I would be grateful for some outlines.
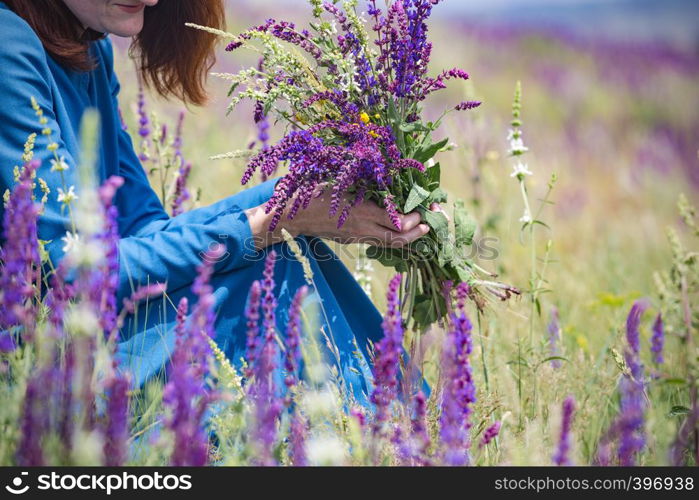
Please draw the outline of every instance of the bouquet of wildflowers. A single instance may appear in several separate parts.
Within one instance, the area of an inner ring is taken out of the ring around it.
[[[430,210],[431,204],[447,202],[447,193],[440,187],[440,165],[435,156],[450,149],[449,139],[436,137],[447,112],[469,110],[481,104],[471,100],[455,105],[434,122],[422,120],[423,102],[432,94],[445,88],[448,80],[468,80],[468,73],[455,67],[430,77],[427,70],[433,45],[428,40],[427,21],[439,0],[395,0],[380,8],[375,0],[369,0],[365,18],[357,13],[358,0],[346,0],[334,3],[311,0],[313,19],[308,29],[301,29],[292,23],[271,19],[238,35],[216,32],[230,39],[226,51],[249,48],[262,54],[258,65],[233,74],[218,74],[231,81],[229,112],[244,99],[253,100],[259,136],[242,179],[244,185],[259,171],[264,179],[276,172],[280,163],[288,166],[288,172],[277,184],[265,210],[275,213],[270,230],[285,216],[291,218],[308,206],[312,199],[328,190],[331,197],[330,213],[341,227],[354,207],[365,200],[373,200],[384,207],[397,229],[401,230],[398,214],[417,210],[431,229],[428,235],[400,250],[375,246],[368,248],[367,255],[408,275],[403,281],[404,319],[423,329],[447,315],[444,287],[465,282],[471,285],[471,297],[481,306],[485,290],[506,299],[514,289],[480,277],[487,274],[468,258],[477,225],[458,200],[454,205],[453,224],[443,212]],[[286,126],[284,137],[275,144],[269,144],[269,117]],[[221,156],[234,157],[244,153],[234,152]]]

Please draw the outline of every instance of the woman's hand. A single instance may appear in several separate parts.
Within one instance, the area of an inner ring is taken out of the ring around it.
[[[256,248],[260,249],[283,240],[281,233],[282,228],[286,229],[292,236],[303,235],[322,237],[346,244],[362,242],[374,245],[398,248],[408,244],[427,234],[430,228],[427,224],[421,223],[421,215],[416,212],[400,216],[401,230],[395,228],[384,208],[371,201],[365,201],[351,210],[348,218],[341,228],[337,228],[337,216],[329,217],[329,210],[331,198],[330,193],[326,191],[319,197],[313,199],[307,209],[301,209],[291,221],[284,214],[273,232],[267,231],[273,215],[264,213],[264,204],[246,211],[255,241]]]

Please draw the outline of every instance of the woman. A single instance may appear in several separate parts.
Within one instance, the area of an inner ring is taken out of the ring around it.
[[[203,253],[217,242],[224,245],[228,253],[215,264],[212,284],[215,290],[217,342],[233,362],[238,362],[245,348],[244,306],[250,284],[261,277],[265,254],[271,249],[283,250],[279,230],[268,232],[270,218],[261,207],[273,193],[274,179],[203,208],[170,219],[152,190],[127,133],[120,126],[117,99],[120,84],[113,72],[111,41],[104,34],[134,38],[132,49],[145,82],[164,97],[174,96],[197,106],[205,103],[204,79],[213,62],[214,39],[210,34],[184,27],[186,21],[220,28],[224,21],[223,0],[6,0],[0,3],[0,66],[4,73],[0,81],[0,193],[13,186],[13,166],[21,163],[22,146],[30,133],[38,132],[34,158],[42,160],[38,175],[50,185],[52,193],[39,222],[39,238],[48,242],[48,251],[54,265],[63,256],[63,238],[71,225],[56,198],[57,188],[63,185],[58,174],[51,171],[49,141],[58,143],[57,155],[67,164],[65,184],[78,186],[75,164],[79,155],[78,126],[87,107],[97,108],[102,119],[98,173],[101,181],[116,174],[125,180],[114,201],[119,211],[119,303],[139,285],[156,282],[167,283],[167,298],[150,303],[147,312],[140,309],[138,318],[130,317],[122,331],[117,354],[139,384],[163,369],[174,344],[174,307],[184,295],[194,301],[190,289]],[[402,216],[402,232],[396,232],[383,209],[371,202],[356,208],[341,230],[328,215],[328,200],[320,198],[284,225],[310,255],[317,286],[312,298],[321,303],[324,313],[319,319],[338,347],[340,372],[358,400],[363,401],[370,388],[366,345],[381,338],[381,316],[341,262],[317,236],[347,243],[368,237],[390,246],[403,245],[428,233],[417,212]],[[274,269],[278,295],[277,324],[283,332],[291,296],[304,281],[301,265],[283,251]],[[30,106],[30,97],[36,98],[54,134],[50,138],[43,134]]]

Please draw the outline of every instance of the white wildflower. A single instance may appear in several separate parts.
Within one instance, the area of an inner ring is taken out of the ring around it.
[[[525,223],[530,223],[532,222],[532,218],[531,215],[528,210],[525,210],[525,212],[521,218],[518,220],[521,222],[527,224]]]
[[[435,158],[430,158],[425,164],[426,167],[429,168],[434,167],[436,163],[434,159]]]
[[[64,192],[62,188],[58,188],[58,202],[68,205],[72,204],[76,200],[78,199],[78,195],[75,192],[74,186],[70,186],[67,192]]]
[[[307,414],[312,418],[318,417],[319,418],[325,415],[334,413],[337,407],[335,395],[330,390],[322,390],[318,391],[309,391],[304,394],[302,407],[303,406]]]
[[[517,162],[513,167],[513,172],[511,173],[511,177],[522,177],[526,175],[533,175],[533,173],[528,169],[528,165],[524,163],[520,162]]]
[[[346,462],[348,455],[348,449],[347,444],[338,437],[333,435],[328,435],[311,438],[306,442],[306,451],[308,460],[311,465],[330,466],[342,465]]]
[[[510,144],[510,148],[507,154],[514,155],[521,155],[530,149],[524,145],[523,140],[521,138],[517,138],[511,139]]]
[[[68,332],[74,335],[84,335],[89,336],[94,335],[100,331],[99,317],[97,315],[88,304],[83,302],[69,306],[65,314],[65,327]]]
[[[54,159],[50,160],[51,167],[50,171],[52,172],[56,171],[61,172],[65,171],[69,169],[69,167],[65,160],[65,156],[61,156],[58,160]]]
[[[77,249],[80,244],[80,235],[69,231],[60,239],[65,243],[61,250],[65,253],[73,252]]]

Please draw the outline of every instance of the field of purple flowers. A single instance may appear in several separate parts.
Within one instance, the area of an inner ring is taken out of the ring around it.
[[[454,67],[467,67],[471,76],[430,99],[423,113],[431,120],[454,103],[480,101],[479,108],[447,116],[440,132],[452,142],[439,156],[444,191],[462,199],[478,222],[474,259],[481,268],[522,291],[518,298],[474,303],[466,283],[449,292],[449,321],[421,333],[418,352],[412,348],[417,334],[401,322],[401,277],[367,256],[364,246],[334,247],[385,315],[385,339],[375,346],[373,415],[348,401],[341,381],[320,355],[325,337],[304,308],[305,287],[296,292],[286,333],[274,331],[274,281],[269,269],[253,284],[248,297],[248,357],[242,370],[236,370],[206,335],[213,331],[208,281],[215,252],[203,259],[194,288],[197,304],[178,303],[177,339],[169,378],[134,391],[111,358],[123,316],[163,290],[157,285],[138,291],[118,309],[111,294],[114,260],[112,198],[119,181],[87,189],[72,206],[80,247],[52,276],[53,291],[39,299],[41,243],[32,239],[40,205],[29,140],[14,192],[6,194],[5,244],[0,271],[0,378],[1,464],[268,465],[674,465],[699,463],[699,351],[695,305],[699,299],[696,204],[699,199],[699,52],[667,44],[584,38],[563,30],[479,25],[473,18],[431,19],[432,73]],[[115,41],[123,117],[157,191],[173,215],[239,191],[247,159],[224,154],[263,140],[275,143],[285,132],[279,124],[253,124],[254,106],[243,104],[226,117],[228,81],[211,77],[212,101],[206,108],[190,110],[154,100],[139,87],[122,41]],[[402,346],[411,350],[433,390],[402,399],[398,377]],[[237,2],[231,5],[228,30],[236,34],[270,16],[271,5]],[[257,63],[257,55],[222,51],[213,72],[231,74]],[[285,373],[286,397],[278,397],[267,381],[279,354]],[[302,24],[307,9],[273,14]],[[88,116],[84,145],[94,144]],[[89,180],[89,154],[81,167]],[[69,270],[75,277],[70,285],[63,281]]]

